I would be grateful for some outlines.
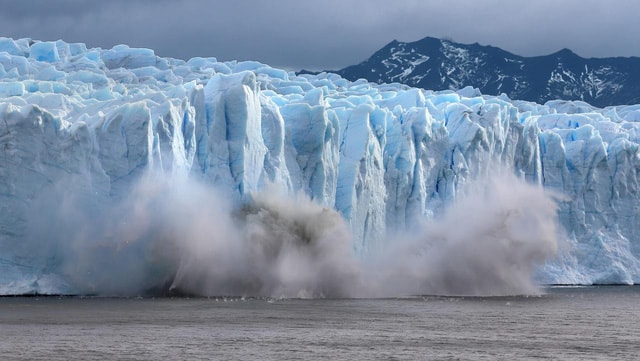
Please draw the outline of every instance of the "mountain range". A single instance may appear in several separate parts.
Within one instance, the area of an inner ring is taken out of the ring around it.
[[[519,56],[496,47],[473,44],[463,44],[448,40],[427,37],[415,42],[401,42],[394,40],[376,52],[366,61],[333,72],[351,81],[363,78],[376,83],[400,83],[415,87],[433,90],[458,90],[467,86],[478,88],[483,95],[499,95],[504,93],[511,99],[534,101],[540,103],[557,99],[584,101],[598,107],[640,103],[640,57],[584,58],[567,49],[544,56],[527,57]]]

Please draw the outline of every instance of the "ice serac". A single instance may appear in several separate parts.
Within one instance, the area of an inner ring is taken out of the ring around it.
[[[48,232],[48,224],[36,219],[65,210],[77,213],[77,204],[103,204],[128,197],[145,174],[161,174],[167,178],[189,178],[227,194],[238,206],[266,188],[289,194],[304,193],[316,203],[337,210],[352,230],[351,250],[364,259],[392,241],[390,235],[411,229],[419,219],[438,218],[448,204],[459,197],[466,184],[503,166],[525,181],[545,187],[559,195],[559,218],[567,240],[557,257],[538,271],[539,281],[551,283],[635,283],[640,282],[640,109],[638,105],[596,108],[582,102],[549,101],[545,105],[484,95],[473,89],[437,92],[398,85],[348,81],[334,74],[298,75],[254,62],[219,62],[213,58],[195,58],[188,61],[158,57],[150,50],[117,46],[112,49],[88,49],[82,44],[0,38],[0,293],[64,293],[68,284],[55,272],[64,255],[49,251],[55,242],[67,242]],[[80,230],[73,235],[80,237],[87,215],[67,218],[63,226]],[[116,236],[106,231],[105,243]]]
[[[209,147],[197,155],[204,157],[203,169],[205,178],[214,183],[222,183],[235,190],[241,195],[258,190],[259,183],[264,166],[265,155],[267,150],[262,137],[261,116],[261,109],[255,74],[251,72],[242,72],[230,75],[216,74],[207,83],[204,89],[207,128],[206,137],[202,142]]]

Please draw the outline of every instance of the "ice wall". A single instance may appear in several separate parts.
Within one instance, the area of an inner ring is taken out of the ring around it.
[[[152,50],[117,46],[112,49],[88,49],[82,44],[0,38],[0,283],[0,292],[56,291],[55,282],[43,282],[46,266],[31,263],[22,241],[30,235],[30,219],[52,198],[71,189],[77,197],[94,200],[124,198],[138,178],[152,170],[173,177],[189,177],[224,191],[236,204],[245,201],[252,193],[271,185],[291,194],[301,190],[319,204],[336,209],[348,223],[354,235],[352,250],[363,258],[389,242],[389,234],[411,228],[418,218],[437,217],[468,181],[491,173],[498,164],[504,165],[521,178],[561,194],[559,217],[568,239],[557,258],[538,272],[541,281],[551,283],[634,283],[640,281],[640,106],[623,106],[598,109],[581,102],[552,101],[544,105],[482,95],[470,87],[456,92],[434,92],[393,84],[376,85],[362,81],[350,82],[334,74],[298,75],[254,62],[219,62],[212,58],[194,58],[187,61],[156,57]]]

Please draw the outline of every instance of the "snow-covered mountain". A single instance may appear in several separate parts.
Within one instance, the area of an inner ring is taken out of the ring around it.
[[[396,82],[415,87],[436,90],[458,90],[468,86],[478,88],[483,94],[492,95],[506,94],[510,98],[544,103],[550,100],[581,100],[600,107],[640,103],[640,58],[582,58],[567,48],[546,56],[528,57],[518,56],[496,47],[473,44],[466,45],[447,40],[428,37],[418,41],[406,43],[394,40],[376,52],[367,61],[335,71],[343,77],[354,81],[361,78],[378,83],[391,83]]]
[[[549,283],[636,283],[640,278],[640,105],[599,109],[582,102],[551,101],[544,105],[481,94],[476,88],[438,92],[400,85],[349,81],[335,74],[298,75],[254,62],[219,62],[213,58],[194,58],[187,61],[157,57],[152,50],[117,46],[112,49],[87,49],[86,45],[0,38],[0,293],[85,293],[130,294],[171,284],[199,294],[316,295],[370,294],[344,290],[371,289],[372,283],[396,287],[397,293],[491,293],[500,282],[512,288],[496,292],[524,292],[516,285],[526,277],[534,263],[549,261],[535,272],[538,281]],[[560,229],[555,228],[556,207],[541,187],[556,194]],[[504,169],[512,176],[493,177]],[[362,273],[376,278],[362,281]],[[421,241],[406,241],[417,234]]]

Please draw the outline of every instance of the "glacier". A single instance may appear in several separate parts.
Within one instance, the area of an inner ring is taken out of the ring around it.
[[[65,255],[61,243],[73,244],[65,252],[82,252],[72,238],[92,238],[92,231],[104,235],[98,242],[119,237],[114,222],[126,223],[126,217],[135,217],[137,205],[126,203],[155,187],[149,179],[187,179],[221,194],[214,198],[196,191],[197,206],[225,222],[217,221],[216,228],[234,222],[232,214],[219,214],[210,204],[228,204],[231,213],[245,212],[250,219],[288,217],[330,219],[329,226],[341,223],[325,212],[333,209],[345,224],[326,228],[337,234],[349,233],[349,241],[332,259],[352,253],[359,259],[374,258],[394,241],[391,235],[406,232],[424,219],[437,219],[475,181],[505,168],[519,180],[554,194],[561,241],[556,254],[535,270],[536,282],[548,284],[632,284],[640,282],[640,104],[599,108],[580,101],[552,101],[542,104],[484,95],[469,86],[459,91],[432,91],[395,84],[376,84],[361,80],[350,82],[335,74],[300,75],[253,61],[220,62],[213,58],[172,59],[159,57],[151,50],[118,45],[111,49],[87,48],[85,44],[0,38],[0,294],[52,294],[90,292],[74,286],[70,270],[60,271]],[[282,209],[298,207],[275,205],[273,213],[236,208],[265,193],[301,194],[324,211],[295,214]],[[126,280],[134,272],[125,266],[125,257],[148,256],[143,246],[132,255],[119,255],[98,246],[103,251],[84,260],[95,265],[113,256],[122,266],[116,276]],[[191,232],[191,228],[207,223],[189,208],[177,208],[165,216],[186,219],[170,232]],[[168,189],[185,183],[177,181],[153,192],[179,203],[182,198]],[[254,234],[277,233],[274,229],[248,221],[247,225]],[[93,221],[91,232],[67,234],[68,230]],[[166,200],[144,202],[150,208],[171,209]],[[110,202],[118,205],[111,212],[93,211]],[[95,267],[76,268],[74,273],[95,272]],[[195,260],[207,251],[189,253]],[[334,270],[325,264],[318,264],[318,270]],[[178,278],[185,268],[170,271]],[[144,286],[168,281],[162,277]],[[498,187],[520,189],[515,183]],[[232,239],[234,230],[222,232]],[[456,221],[465,224],[464,215]]]

